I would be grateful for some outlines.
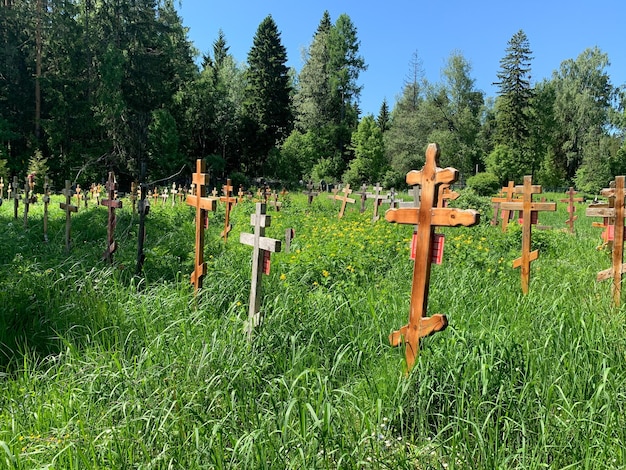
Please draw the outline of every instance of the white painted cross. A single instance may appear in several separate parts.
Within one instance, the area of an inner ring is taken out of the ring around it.
[[[264,263],[270,252],[281,252],[281,241],[276,239],[265,237],[265,228],[270,226],[271,221],[271,217],[266,214],[266,203],[256,203],[256,209],[255,213],[251,215],[251,225],[254,226],[254,233],[240,233],[240,242],[253,247],[252,262],[252,275],[248,321],[246,327],[246,331],[248,339],[250,341],[253,329],[260,324],[261,319],[260,306],[260,296],[262,276],[264,269]]]

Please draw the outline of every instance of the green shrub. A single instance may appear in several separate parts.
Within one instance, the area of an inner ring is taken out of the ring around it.
[[[500,187],[500,185],[497,177],[491,173],[487,172],[482,172],[484,173],[479,173],[467,179],[467,186],[480,196],[490,196],[496,193]]]

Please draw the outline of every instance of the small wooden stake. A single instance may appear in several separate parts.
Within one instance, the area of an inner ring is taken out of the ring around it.
[[[524,196],[521,201],[502,202],[501,206],[504,211],[521,211],[523,221],[522,230],[522,250],[521,257],[513,261],[513,268],[521,268],[521,284],[523,293],[527,294],[529,290],[530,274],[530,266],[531,262],[537,259],[539,254],[538,250],[531,251],[531,237],[533,214],[539,211],[556,211],[556,203],[541,202],[535,203],[532,202],[532,194],[541,194],[542,190],[541,185],[532,185],[532,175],[525,175],[523,186],[516,186],[515,193],[520,193]]]
[[[107,246],[102,256],[103,261],[110,263],[113,263],[113,255],[117,248],[117,245],[114,239],[114,232],[116,224],[115,208],[122,208],[122,201],[116,199],[117,183],[113,172],[109,172],[109,175],[106,187],[108,198],[100,201],[100,205],[106,206],[108,210],[107,237]]]
[[[261,291],[261,286],[263,270],[263,263],[267,253],[278,252],[282,249],[280,240],[265,237],[265,228],[270,226],[271,221],[271,217],[266,214],[266,205],[263,203],[256,203],[256,213],[251,215],[251,223],[254,227],[254,233],[240,233],[240,242],[253,247],[252,262],[252,278],[250,296],[249,315],[246,327],[247,340],[251,340],[253,329],[260,324],[262,315],[260,311]]]
[[[624,205],[625,189],[625,176],[617,176],[615,179],[615,184],[613,188],[607,188],[602,190],[602,194],[613,198],[614,203],[614,207],[598,207],[591,206],[586,209],[586,216],[597,216],[607,218],[612,221],[612,229],[614,236],[612,250],[612,267],[606,270],[599,272],[597,276],[597,281],[613,278],[613,302],[616,307],[619,307],[621,303],[621,287],[622,275],[626,270],[626,264],[623,263],[624,239],[624,218],[626,214]]]
[[[406,348],[407,373],[413,368],[418,351],[420,338],[442,330],[448,325],[446,315],[437,314],[426,318],[432,255],[432,247],[435,226],[472,226],[479,222],[479,214],[473,210],[461,210],[453,208],[436,208],[437,185],[455,182],[458,177],[458,171],[453,168],[440,169],[436,166],[440,151],[438,144],[429,144],[426,153],[426,163],[421,171],[412,171],[407,174],[406,180],[409,185],[421,185],[420,204],[417,208],[389,209],[385,214],[385,219],[390,222],[417,225],[416,244],[410,306],[409,323],[393,333],[389,336],[390,344],[397,346],[404,340]]]
[[[71,213],[79,211],[77,207],[71,204],[71,199],[73,195],[73,190],[72,192],[70,181],[66,179],[65,184],[65,189],[63,190],[63,194],[65,197],[66,203],[60,203],[60,208],[66,211],[66,250],[69,254],[70,249],[71,233]]]
[[[194,284],[194,292],[196,293],[202,286],[203,282],[203,278],[206,274],[207,268],[204,259],[204,234],[208,211],[215,211],[216,207],[216,199],[206,197],[206,187],[209,176],[206,172],[206,164],[202,159],[197,159],[196,164],[196,173],[192,174],[192,179],[196,194],[187,196],[186,204],[196,208],[195,226],[196,224],[195,249],[195,266],[190,278],[191,283]]]

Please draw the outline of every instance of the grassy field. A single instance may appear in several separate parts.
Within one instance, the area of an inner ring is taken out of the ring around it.
[[[371,221],[371,205],[363,216],[351,207],[341,221],[337,217],[339,206],[320,196],[308,207],[305,196],[290,193],[265,234],[282,239],[286,228],[296,229],[290,253],[272,254],[271,274],[263,279],[263,322],[249,345],[244,334],[248,308],[251,248],[239,243],[239,231],[250,232],[251,202],[238,205],[232,215],[233,230],[226,244],[219,237],[224,218],[223,207],[211,216],[206,241],[207,277],[196,299],[189,279],[194,257],[194,210],[184,205],[153,205],[147,220],[146,258],[143,276],[135,276],[138,216],[131,214],[129,201],[119,213],[116,235],[119,247],[112,267],[101,262],[106,236],[106,208],[91,206],[72,215],[72,251],[66,255],[64,237],[65,216],[54,197],[50,209],[49,243],[42,243],[42,203],[32,206],[28,228],[14,218],[11,200],[0,206],[0,468],[22,469],[377,468],[389,469],[544,468],[626,469],[626,315],[612,306],[610,281],[596,283],[596,273],[610,266],[610,253],[599,249],[599,233],[579,205],[575,235],[564,232],[567,206],[559,204],[558,213],[540,214],[539,221],[555,229],[533,232],[533,244],[541,256],[532,266],[530,294],[521,294],[519,271],[510,266],[521,250],[521,229],[514,225],[506,234],[484,222],[473,228],[447,228],[444,264],[432,267],[429,312],[448,315],[449,328],[424,340],[416,366],[408,378],[403,375],[404,351],[388,346],[387,335],[407,322],[412,265],[408,258],[411,227]],[[548,200],[557,200],[564,195],[547,194]]]

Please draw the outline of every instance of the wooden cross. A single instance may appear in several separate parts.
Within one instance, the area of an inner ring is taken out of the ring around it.
[[[251,223],[254,227],[254,233],[240,233],[240,242],[247,245],[253,246],[252,263],[252,278],[250,296],[249,315],[246,329],[248,340],[251,340],[252,330],[261,323],[260,303],[261,297],[260,295],[261,289],[262,274],[269,271],[269,254],[272,252],[280,252],[281,248],[281,244],[280,240],[265,237],[265,228],[269,227],[271,222],[271,217],[266,214],[266,205],[263,203],[256,203],[256,209],[255,213],[251,215]]]
[[[28,218],[29,206],[31,201],[30,188],[30,182],[28,177],[26,177],[25,181],[23,199],[22,199],[24,203],[24,228],[27,228],[28,224]]]
[[[625,176],[617,176],[615,179],[615,184],[613,188],[606,188],[602,190],[602,194],[613,198],[614,202],[614,207],[605,207],[591,206],[586,209],[586,216],[597,216],[607,218],[612,221],[613,240],[612,255],[612,267],[597,274],[597,281],[613,278],[613,302],[616,307],[619,307],[621,303],[621,285],[622,275],[626,270],[626,264],[623,263],[624,239],[624,218],[626,214],[624,207],[625,187]]]
[[[184,202],[187,192],[186,188],[181,187],[180,183],[178,186],[178,193],[179,199],[181,203]]]
[[[350,188],[350,184],[347,184],[342,191],[344,196],[340,196],[336,194],[333,196],[335,200],[339,200],[342,202],[338,217],[340,219],[343,217],[347,202],[352,204],[356,202],[356,200],[348,197],[348,195],[352,193],[352,191]]]
[[[291,242],[295,237],[295,230],[292,228],[287,228],[285,231],[285,253],[290,253],[290,250]]]
[[[0,177],[0,198],[1,200],[4,196],[4,182],[3,177]]]
[[[396,189],[392,187],[385,202],[389,202],[390,204],[390,208],[396,208],[401,201],[396,199],[397,194],[395,190]]]
[[[360,213],[364,212],[366,207],[367,193],[367,186],[366,184],[362,184],[361,188],[359,193],[361,197],[361,202]]]
[[[573,215],[576,210],[574,202],[582,202],[583,198],[579,197],[577,198],[573,196],[578,193],[572,188],[574,187],[570,187],[568,193],[568,198],[559,200],[561,202],[568,203],[568,207],[567,210],[569,214],[569,218],[567,219],[566,223],[569,227],[570,233],[574,233],[574,223],[578,217]]]
[[[168,195],[168,189],[169,188],[165,187],[162,192],[160,196],[162,199],[162,207],[165,206],[165,202],[166,202],[169,196]]]
[[[331,189],[332,195],[328,195],[328,198],[332,200],[335,204],[338,199],[337,200],[337,196],[341,188],[340,189],[340,185],[335,185],[337,186],[334,186],[332,190]]]
[[[513,181],[509,181],[508,186],[501,188],[501,196],[492,198],[491,201],[495,205],[494,210],[494,216],[495,224],[492,225],[497,224],[497,215],[498,205],[501,209],[501,203],[513,201],[513,198],[516,193],[515,184]],[[507,229],[509,220],[511,219],[511,210],[502,210],[501,219],[502,217],[502,230],[504,233]]]
[[[522,199],[518,201],[501,202],[501,208],[505,211],[521,211],[523,221],[522,230],[522,250],[521,257],[513,261],[513,268],[521,268],[521,282],[523,294],[527,294],[529,289],[530,273],[530,263],[538,258],[538,250],[531,251],[531,237],[533,213],[540,211],[556,211],[556,203],[542,202],[536,203],[532,202],[532,195],[541,193],[543,188],[539,185],[532,185],[532,175],[525,175],[523,186],[515,186],[515,192],[523,195]],[[505,220],[503,216],[503,225]]]
[[[50,201],[49,188],[49,180],[47,174],[44,178],[43,193],[42,202],[43,200],[44,206],[43,224],[44,240],[46,242],[48,242],[47,227],[48,229],[48,206]]]
[[[318,192],[314,190],[314,186],[311,181],[306,185],[307,191],[303,194],[307,195],[308,200],[308,204],[311,205],[314,198],[315,197],[319,194]]]
[[[17,176],[14,176],[12,186],[13,191],[14,207],[14,219],[18,219],[19,195],[18,181]]]
[[[77,203],[76,205],[78,209],[80,209],[81,193],[82,190],[81,189],[79,184],[76,185],[75,196]]]
[[[197,293],[198,289],[202,288],[203,278],[208,270],[204,261],[204,234],[208,211],[215,211],[216,207],[216,199],[206,197],[206,187],[209,177],[206,171],[206,164],[202,159],[197,159],[196,164],[196,172],[192,176],[193,185],[196,191],[196,195],[187,195],[186,204],[196,208],[196,212],[195,225],[196,225],[195,248],[195,265],[194,270],[191,274],[190,279],[195,288],[194,292]]]
[[[66,211],[66,250],[68,253],[70,249],[71,233],[71,213],[79,211],[77,207],[71,204],[71,199],[73,195],[73,190],[72,192],[70,181],[66,179],[65,184],[65,188],[62,193],[65,197],[65,203],[60,203],[60,208]]]
[[[244,192],[243,187],[244,186],[240,185],[238,193],[238,196],[237,203],[241,203],[243,202],[245,193]]]
[[[446,207],[449,200],[456,200],[460,195],[459,193],[451,189],[450,188],[451,184],[441,184],[438,189],[438,194],[437,207],[441,208]]]
[[[108,196],[108,199],[104,199],[100,201],[100,205],[108,207],[107,239],[107,246],[102,256],[103,261],[110,263],[113,261],[113,253],[117,250],[117,245],[114,239],[114,232],[116,224],[115,208],[122,208],[122,201],[115,198],[116,195],[117,183],[113,172],[109,172],[108,180],[106,184],[106,188]]]
[[[176,202],[176,196],[178,192],[175,181],[172,184],[172,188],[170,192],[172,196],[172,207],[174,207]]]
[[[211,195],[213,198],[217,198],[218,192],[217,188],[215,187],[214,187],[211,193]]]
[[[155,186],[152,191],[152,197],[155,205],[155,207],[159,196],[159,195],[158,191],[156,186]]]
[[[412,368],[418,352],[420,338],[445,329],[447,325],[446,315],[437,314],[430,317],[426,317],[434,235],[435,226],[471,226],[479,223],[479,214],[473,210],[463,210],[452,208],[435,208],[437,197],[437,187],[442,184],[455,182],[458,177],[458,171],[453,168],[440,169],[436,166],[440,151],[438,144],[428,144],[425,165],[421,171],[412,171],[407,174],[406,180],[409,185],[421,185],[419,208],[391,208],[385,214],[385,219],[390,222],[417,225],[414,266],[411,293],[409,323],[393,333],[389,336],[390,344],[397,346],[404,340],[406,347],[407,374]]]
[[[279,212],[282,205],[282,202],[278,201],[278,194],[276,191],[272,192],[272,198],[269,202],[269,205],[273,207],[278,212]]]
[[[228,235],[232,228],[229,220],[232,207],[238,201],[232,195],[233,188],[230,179],[227,179],[227,183],[223,187],[223,196],[219,198],[220,201],[225,203],[225,221],[224,228],[220,236],[223,237],[225,242],[227,241]]]
[[[376,222],[380,217],[378,212],[379,210],[379,206],[384,202],[388,202],[386,196],[381,195],[380,192],[383,189],[378,182],[373,189],[375,192],[367,195],[374,200],[374,210],[372,220],[372,222]]]

